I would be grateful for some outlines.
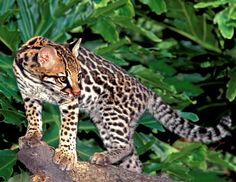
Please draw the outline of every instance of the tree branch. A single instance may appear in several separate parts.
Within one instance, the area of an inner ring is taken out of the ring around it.
[[[107,166],[102,166],[91,164],[88,162],[78,161],[74,168],[70,171],[63,171],[59,169],[57,165],[53,163],[52,159],[54,154],[54,150],[48,146],[45,142],[42,142],[37,145],[31,148],[25,145],[23,147],[18,153],[18,159],[35,175],[31,179],[31,181],[36,182],[73,182],[71,181],[80,182],[172,182],[172,180],[166,177],[157,176],[157,177],[150,176],[143,174],[139,174],[128,171],[122,168],[120,168],[111,165]]]

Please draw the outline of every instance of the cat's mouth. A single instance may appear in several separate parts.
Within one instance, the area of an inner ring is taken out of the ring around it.
[[[76,93],[71,92],[68,88],[68,90],[63,89],[62,91],[61,89],[61,95],[64,97],[69,98],[67,97],[72,98],[76,98],[80,96],[80,92]]]
[[[76,90],[75,92],[72,88],[65,88],[61,90],[65,95],[73,97],[79,97],[80,93],[80,90]]]

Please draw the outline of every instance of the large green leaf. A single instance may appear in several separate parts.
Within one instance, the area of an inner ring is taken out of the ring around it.
[[[23,172],[23,171],[19,174],[17,174],[12,177],[7,181],[9,182],[25,182],[30,181],[30,174],[27,172]]]
[[[130,17],[115,16],[117,17],[112,17],[112,21],[124,28],[125,28],[131,31],[132,32],[137,32],[154,42],[161,42],[161,40],[156,34],[142,26],[140,26],[129,18]]]
[[[18,46],[18,44],[20,41],[19,36],[19,32],[16,30],[11,30],[5,26],[3,25],[1,25],[0,28],[0,39],[11,51],[15,52]]]
[[[203,47],[210,50],[220,53],[221,51],[218,46],[218,43],[216,38],[212,32],[214,27],[211,25],[207,23],[206,15],[197,15],[195,11],[194,12],[193,4],[189,2],[182,0],[174,0],[176,1],[167,0],[167,10],[168,10],[166,14],[169,18],[166,22],[169,26],[170,29],[188,38],[193,41],[194,41]]]
[[[217,164],[220,166],[225,167],[233,171],[236,171],[236,164],[232,163],[234,162],[227,161],[219,151],[211,151],[206,154],[208,154],[207,157],[208,161],[212,163]]]
[[[25,41],[34,36],[35,28],[35,20],[38,16],[38,12],[36,7],[37,5],[37,3],[34,3],[34,5],[31,1],[27,0],[19,0],[17,1],[20,11],[19,13],[18,26],[21,32],[21,37],[23,41]],[[33,12],[34,10],[34,14]]]
[[[213,1],[204,2],[200,2],[194,5],[194,8],[205,8],[211,6],[215,8],[228,3],[227,0],[216,0],[218,1],[213,0]]]
[[[197,96],[204,92],[203,91],[200,87],[194,84],[187,80],[186,81],[183,77],[179,77],[177,74],[177,76],[166,78],[166,80],[165,81],[171,85],[173,85],[179,93],[180,92],[184,92],[189,96]]]
[[[189,175],[191,176],[191,182],[198,182],[202,181],[207,182],[228,182],[228,180],[224,177],[220,177],[221,174],[219,172],[205,171],[199,170],[195,168],[193,170],[189,171]]]
[[[24,113],[21,111],[14,110],[4,109],[0,109],[0,115],[1,113],[4,117],[4,121],[7,123],[12,124],[19,125],[25,121]]]
[[[119,1],[114,1],[110,3],[106,6],[101,8],[96,9],[96,12],[95,10],[91,18],[94,20],[102,16],[106,16],[112,13],[113,14],[115,10],[120,9],[118,8],[122,7],[128,3],[129,3],[129,0],[117,0]]]
[[[100,18],[95,22],[93,23],[91,27],[93,31],[93,32],[98,33],[102,35],[106,41],[111,42],[115,42],[119,39],[118,32],[117,32],[115,24],[110,20],[106,18]]]
[[[195,152],[193,151],[198,150],[202,147],[200,143],[195,143],[193,144],[192,144],[186,147],[182,150],[181,151],[181,152],[174,153],[169,156],[165,161],[165,163],[169,165],[170,164],[175,161],[186,159],[186,157],[187,157],[193,153],[191,152]]]
[[[149,85],[149,87],[156,87],[169,90],[170,91],[175,92],[175,88],[165,84],[163,81],[164,77],[159,73],[157,72],[156,74],[153,70],[143,67],[145,66],[139,65],[135,66],[133,66],[129,71],[130,74],[134,75],[139,78],[141,79]]]
[[[144,116],[139,120],[139,124],[141,124],[151,129],[156,129],[156,130],[164,132],[165,130],[161,124],[155,119],[149,114],[144,114]]]
[[[13,3],[14,5],[15,0],[9,0],[5,1],[1,0],[0,3],[0,15],[2,15],[6,13],[11,7],[12,9]]]
[[[79,132],[86,131],[84,132],[88,132],[92,131],[96,133],[98,133],[97,130],[96,126],[94,125],[95,124],[90,121],[91,120],[86,120],[84,121],[79,121],[79,129],[78,127]]]
[[[220,31],[224,38],[231,39],[233,37],[234,33],[234,29],[235,27],[230,24],[229,23],[231,19],[232,18],[234,18],[235,21],[235,17],[232,17],[232,14],[233,11],[235,15],[236,13],[236,11],[234,11],[235,7],[228,7],[230,8],[226,8],[218,13],[216,15],[214,19],[214,23],[217,23]]]
[[[2,53],[0,53],[0,83],[1,81],[0,88],[0,92],[5,95],[6,98],[9,99],[9,102],[13,97],[16,101],[21,102],[21,98],[19,95],[17,86],[15,77],[13,73],[12,65],[13,61],[13,57],[11,56],[6,55]],[[7,79],[7,83],[6,81]]]
[[[60,121],[60,115],[58,107],[50,104],[45,103],[44,105],[43,114],[42,121],[43,119],[44,127],[44,131],[45,131],[43,136],[45,141],[50,145],[57,147],[57,146],[59,139]]]
[[[179,116],[181,116],[183,118],[190,120],[194,122],[198,121],[199,119],[197,115],[191,112],[186,112],[180,111],[178,110],[177,112]]]
[[[15,76],[14,76],[12,67],[13,57],[11,56],[6,55],[2,53],[0,53],[0,73],[1,71],[0,78],[0,82],[3,84],[0,84],[0,92],[2,92],[9,100],[13,98],[18,101],[19,101],[20,103],[21,99],[18,93],[18,89],[16,83]],[[6,81],[7,79],[7,83]]]
[[[17,48],[20,41],[20,34],[15,20],[17,17],[18,10],[17,9],[14,4],[15,4],[15,0],[11,0],[7,1],[0,1],[0,41],[1,41],[13,52],[15,52]]]
[[[89,160],[91,155],[92,155],[96,152],[101,152],[105,149],[103,149],[97,145],[95,141],[93,139],[89,140],[83,140],[83,141],[78,139],[77,141],[77,145],[78,157],[83,160]]]
[[[140,0],[141,2],[149,6],[152,11],[159,15],[159,14],[163,14],[162,13],[167,11],[166,6],[166,4],[164,0]]]
[[[236,96],[236,68],[235,68],[232,70],[231,71],[229,75],[230,79],[228,83],[227,84],[227,89],[226,96],[228,100],[232,102],[235,98]]]
[[[148,151],[149,150],[150,150],[154,143],[155,145],[156,141],[157,143],[156,138],[152,137],[148,137],[148,140],[146,137],[146,139],[144,138],[142,133],[137,133],[137,131],[134,135],[134,139],[138,154],[141,155]]]
[[[0,176],[3,177],[6,181],[10,177],[13,172],[13,167],[16,161],[16,152],[11,150],[0,150]]]

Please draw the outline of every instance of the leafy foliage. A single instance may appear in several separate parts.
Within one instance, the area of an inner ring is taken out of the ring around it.
[[[179,0],[172,1],[168,0],[118,0],[114,1],[104,0],[93,1],[89,0],[70,0],[66,1],[58,0],[51,1],[43,0],[32,1],[28,0],[1,0],[0,5],[0,43],[2,48],[0,52],[0,175],[4,181],[23,181],[29,179],[29,175],[22,166],[16,163],[17,138],[24,134],[26,126],[23,105],[12,70],[14,55],[20,43],[34,36],[39,35],[47,37],[53,41],[64,42],[70,39],[82,37],[82,44],[98,54],[125,68],[132,75],[139,79],[142,83],[156,92],[168,103],[177,109],[181,116],[200,124],[206,125],[215,123],[197,122],[204,116],[206,121],[220,118],[224,114],[231,111],[231,107],[226,107],[226,103],[235,104],[236,88],[235,82],[236,74],[235,62],[236,50],[234,33],[236,12],[234,0],[197,0],[193,1]],[[175,180],[190,181],[227,181],[236,169],[235,157],[231,148],[220,148],[220,143],[217,147],[225,152],[216,151],[209,146],[197,143],[175,141],[172,145],[168,143],[170,134],[150,114],[146,113],[141,119],[134,137],[136,147],[144,166],[144,172],[154,175],[161,171],[167,173]],[[78,133],[77,148],[80,159],[87,160],[95,152],[104,150],[96,128],[86,115],[82,115]],[[54,147],[58,145],[58,134],[60,123],[58,108],[45,103],[43,115],[44,140]],[[235,143],[229,146],[235,147]],[[186,110],[194,112],[182,111]]]

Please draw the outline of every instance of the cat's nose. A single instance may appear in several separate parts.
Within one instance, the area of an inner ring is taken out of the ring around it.
[[[81,91],[80,90],[79,86],[77,85],[79,84],[74,84],[73,86],[72,84],[71,92],[73,96],[79,96]]]
[[[72,88],[67,88],[65,91],[70,94],[76,97],[77,96],[79,96],[81,91],[79,90],[81,89],[76,89],[76,90]]]
[[[79,96],[80,94],[80,90],[76,91],[72,91],[73,96]]]

